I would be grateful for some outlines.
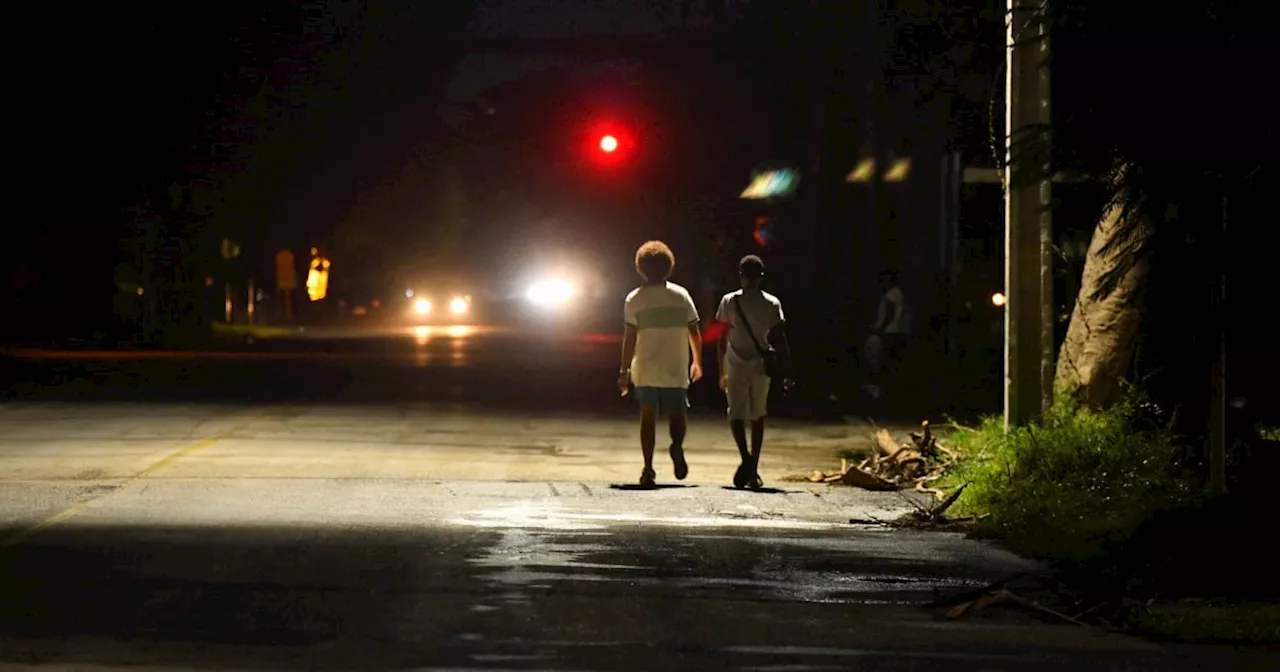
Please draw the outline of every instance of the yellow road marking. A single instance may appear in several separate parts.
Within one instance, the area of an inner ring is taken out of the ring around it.
[[[9,548],[19,545],[28,538],[46,529],[75,516],[91,502],[98,498],[96,498],[77,503],[58,513],[44,519],[34,525],[16,532],[0,541],[0,548]]]
[[[112,491],[72,505],[60,512],[46,518],[27,528],[18,531],[0,540],[0,548],[9,548],[19,545],[28,538],[40,532],[75,516],[98,500],[111,494],[117,490]],[[121,489],[138,480],[145,478],[181,459],[215,444],[222,437],[213,437],[185,447],[167,455],[153,463],[121,485]]]
[[[10,548],[15,547],[36,534],[73,517],[100,500],[138,480],[146,478],[171,465],[178,460],[210,447],[227,435],[232,434],[254,421],[268,414],[269,410],[265,409],[227,431],[223,435],[212,437],[184,447],[163,457],[128,479],[118,488],[93,498],[77,503],[30,526],[0,539],[0,548]]]
[[[218,441],[221,437],[214,437],[186,447],[166,456],[149,466],[131,479],[130,481],[146,477],[172,464],[177,460],[209,447]]]

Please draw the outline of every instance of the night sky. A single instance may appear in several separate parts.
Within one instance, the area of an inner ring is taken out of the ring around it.
[[[303,236],[322,238],[346,216],[351,203],[380,181],[395,180],[409,151],[417,144],[431,140],[437,118],[447,123],[459,120],[454,103],[472,101],[491,87],[539,70],[561,67],[584,73],[603,68],[626,68],[626,63],[586,63],[562,56],[467,53],[453,63],[436,50],[442,20],[433,3],[410,4],[396,11],[372,10],[362,19],[366,32],[347,43],[325,46],[314,65],[316,71],[289,75],[295,82],[279,93],[306,111],[272,129],[254,147],[255,160],[233,179],[237,210],[259,211],[271,230],[267,237],[283,242]],[[661,4],[640,0],[590,1],[479,0],[463,31],[476,37],[562,37],[660,33],[664,24]],[[666,23],[679,18],[672,13]]]
[[[677,4],[640,0],[480,0],[467,29],[467,34],[479,37],[527,37],[550,38],[607,35],[658,35],[667,27],[673,26],[672,15],[661,12],[661,5]],[[499,83],[519,77],[523,73],[551,67],[570,67],[586,65],[565,57],[474,53],[466,55],[459,65],[457,75],[450,83],[445,97],[449,99],[467,99]]]
[[[18,110],[17,164],[22,165],[29,195],[53,199],[74,183],[85,201],[74,205],[94,215],[67,217],[77,227],[85,217],[101,218],[140,198],[147,179],[163,186],[169,168],[183,164],[184,148],[222,132],[230,154],[218,171],[225,179],[225,217],[245,220],[245,227],[288,237],[327,232],[343,215],[361,184],[391,175],[407,148],[430,137],[443,110],[440,99],[466,100],[499,83],[551,66],[584,67],[566,58],[467,53],[455,64],[438,51],[440,34],[547,37],[659,32],[664,21],[646,6],[677,5],[649,0],[553,0],[478,0],[468,23],[463,2],[370,1],[363,15],[341,0],[310,0],[306,2],[194,2],[165,7],[91,6],[68,12],[46,6],[23,7],[13,18],[43,39],[15,64],[14,89],[25,94]]]

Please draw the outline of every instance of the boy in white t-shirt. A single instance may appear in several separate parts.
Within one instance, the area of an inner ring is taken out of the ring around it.
[[[626,395],[634,383],[635,397],[641,408],[641,446],[645,465],[640,480],[641,486],[653,486],[656,482],[653,461],[657,415],[664,414],[668,417],[671,442],[669,449],[676,478],[683,480],[689,473],[682,446],[687,427],[688,385],[701,378],[701,338],[698,313],[691,297],[684,287],[668,281],[675,263],[673,252],[662,241],[649,241],[639,248],[635,257],[635,268],[644,280],[643,284],[628,294],[624,307],[625,328],[620,369],[617,383],[621,394]]]
[[[759,489],[764,486],[758,470],[764,436],[767,402],[771,379],[762,353],[776,358],[780,370],[773,375],[782,375],[783,391],[788,393],[795,386],[791,372],[790,350],[785,331],[785,319],[780,300],[775,296],[761,290],[765,266],[757,255],[746,255],[739,263],[739,272],[742,289],[727,294],[721,299],[715,319],[728,327],[718,341],[718,362],[720,366],[720,387],[726,394],[731,431],[741,455],[741,464],[733,478],[734,487]],[[746,426],[749,422],[751,427],[750,448],[747,441]],[[780,346],[774,352],[772,342]]]

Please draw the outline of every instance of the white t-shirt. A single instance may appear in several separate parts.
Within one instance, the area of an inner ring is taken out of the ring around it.
[[[885,305],[887,323],[884,327],[885,334],[905,335],[910,333],[912,317],[910,308],[906,303],[902,290],[895,285],[883,295],[882,301]]]
[[[631,380],[638,387],[685,388],[689,387],[690,349],[688,328],[700,321],[694,302],[685,288],[675,283],[667,282],[661,284],[643,285],[629,293],[625,300],[624,315],[626,324],[634,327],[637,332],[635,355],[631,365]]]
[[[720,300],[715,319],[730,326],[723,338],[727,339],[726,367],[729,373],[765,374],[764,365],[758,350],[746,328],[742,324],[742,318],[735,304],[740,304],[758,343],[761,348],[768,349],[768,333],[785,320],[780,300],[775,296],[760,290],[740,290],[727,294]]]

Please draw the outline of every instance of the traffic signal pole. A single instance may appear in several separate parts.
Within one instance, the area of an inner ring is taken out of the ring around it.
[[[822,206],[825,180],[822,174],[823,166],[822,158],[831,74],[828,68],[827,33],[822,29],[821,8],[816,0],[810,0],[811,20],[818,29],[812,43],[810,75],[820,77],[817,83],[809,82],[813,95],[808,140],[809,146],[806,153],[803,179],[807,179],[809,183],[802,195],[804,224],[803,229],[803,240],[799,242],[804,263],[795,268],[791,274],[799,286],[811,286],[815,279],[815,269],[819,268],[818,241],[821,229],[827,225],[826,217]]]
[[[1054,345],[1053,244],[1051,211],[1052,184],[1046,130],[1050,122],[1049,73],[1048,65],[1049,43],[1044,16],[1047,0],[1007,0],[1006,130],[1005,201],[1005,281],[1006,288],[1005,337],[1004,418],[1006,428],[1029,423],[1052,404],[1055,357]]]

